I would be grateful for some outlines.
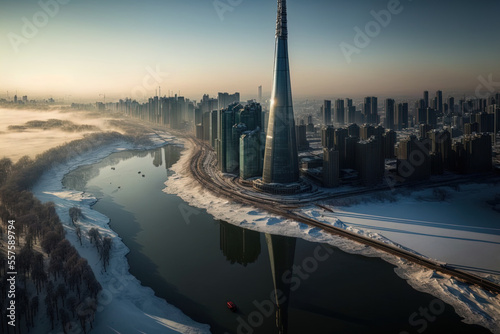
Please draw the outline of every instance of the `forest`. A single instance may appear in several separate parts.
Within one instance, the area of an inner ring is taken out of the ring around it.
[[[59,330],[64,333],[88,333],[92,328],[97,308],[99,291],[101,287],[86,259],[82,258],[65,237],[65,231],[53,203],[41,203],[30,191],[41,175],[55,164],[62,163],[78,155],[117,140],[132,142],[145,139],[114,132],[88,134],[82,139],[73,141],[46,151],[32,159],[26,156],[14,163],[8,158],[0,158],[0,315],[2,319],[0,323],[0,333],[25,333],[39,328],[36,320],[47,319],[50,323],[49,328]],[[69,213],[80,243],[87,242],[94,244],[99,252],[105,270],[110,258],[111,238],[102,238],[97,230],[92,229],[83,236],[77,221],[82,218],[81,211],[77,208],[70,208]],[[15,269],[17,273],[15,285],[16,327],[8,326],[7,309],[9,304],[8,291],[10,287],[7,248],[10,233],[16,233],[11,243],[15,243]]]

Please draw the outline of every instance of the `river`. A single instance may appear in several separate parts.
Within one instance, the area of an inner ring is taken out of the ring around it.
[[[312,243],[301,239],[266,234],[248,230],[215,219],[203,210],[191,207],[178,197],[163,192],[164,183],[172,173],[169,169],[180,157],[181,148],[172,144],[149,151],[127,151],[115,153],[95,164],[81,167],[66,175],[63,181],[64,187],[90,193],[99,200],[92,208],[110,217],[110,227],[118,233],[130,250],[127,256],[131,273],[145,285],[151,287],[157,295],[180,309],[195,321],[209,324],[213,333],[422,333],[490,333],[482,327],[464,324],[452,307],[428,294],[416,291],[394,273],[394,266],[380,259],[349,254],[331,246]],[[233,301],[238,307],[237,312],[231,312],[226,306],[226,301]]]

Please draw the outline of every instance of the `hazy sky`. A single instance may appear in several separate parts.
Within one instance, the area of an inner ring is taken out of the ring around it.
[[[106,94],[108,100],[127,96],[140,97],[154,94],[154,87],[160,85],[165,95],[170,90],[198,100],[203,93],[215,94],[219,91],[241,91],[243,99],[256,98],[258,85],[263,85],[265,94],[270,91],[272,80],[276,0],[60,0],[55,8],[56,0],[1,0],[0,5],[0,99],[17,90],[19,95],[83,96],[100,99],[99,94]],[[472,93],[479,83],[478,76],[488,77],[492,73],[494,81],[500,81],[499,0],[462,1],[452,0],[402,0],[385,26],[369,24],[371,37],[368,46],[355,43],[355,26],[364,31],[367,23],[375,20],[370,12],[384,10],[396,0],[288,0],[290,62],[294,97],[337,97],[375,95],[420,95],[422,90],[465,90]],[[349,64],[340,46],[342,42],[357,48]]]

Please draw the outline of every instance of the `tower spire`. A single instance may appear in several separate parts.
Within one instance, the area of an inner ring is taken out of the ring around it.
[[[277,20],[276,37],[278,38],[287,39],[288,32],[287,27],[287,13],[286,0],[278,0],[278,9]]]
[[[269,121],[267,132],[264,158],[262,182],[265,184],[282,184],[299,182],[298,155],[296,141],[295,126],[289,66],[288,52],[287,29],[286,0],[278,0],[278,9],[275,48],[274,79],[270,110]]]

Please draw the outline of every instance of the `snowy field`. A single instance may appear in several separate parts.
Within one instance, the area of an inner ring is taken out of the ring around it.
[[[383,202],[354,205],[349,207],[332,207],[334,214],[324,210],[310,209],[309,214],[329,222],[339,220],[351,227],[376,232],[391,240],[423,255],[444,262],[453,267],[471,272],[477,275],[487,275],[491,280],[500,282],[500,212],[495,211],[492,205],[488,204],[500,191],[500,185],[484,184],[468,184],[460,187],[459,191],[448,188],[440,188],[448,193],[449,198],[442,202],[436,201],[432,190],[421,191],[412,193],[410,197],[398,195],[396,203]]]
[[[438,203],[430,200],[428,191],[414,194],[408,198],[400,198],[398,202],[361,204],[351,207],[333,208],[334,213],[315,207],[307,207],[300,210],[303,214],[378,240],[415,251],[422,254],[457,266],[470,267],[475,271],[481,271],[489,275],[496,274],[500,271],[498,264],[499,254],[499,229],[494,227],[500,220],[500,214],[481,204],[482,199],[498,192],[498,187],[475,185],[465,187],[446,202]],[[337,247],[347,252],[367,256],[380,257],[396,266],[395,272],[417,290],[429,293],[453,306],[466,323],[482,325],[495,333],[500,333],[500,296],[485,291],[475,286],[471,287],[447,276],[442,276],[431,270],[416,266],[396,257],[351,241],[324,233],[319,230],[297,222],[283,219],[253,207],[237,204],[215,196],[201,187],[198,182],[190,177],[188,166],[192,144],[185,141],[186,148],[179,161],[171,168],[177,173],[166,181],[165,192],[178,195],[192,206],[205,209],[214,217],[245,228],[262,232],[296,237],[315,242],[323,242]],[[468,215],[463,212],[474,207]]]
[[[87,259],[103,289],[100,295],[93,333],[209,333],[209,326],[196,323],[179,310],[162,299],[155,296],[153,290],[148,287],[144,287],[136,278],[129,273],[129,266],[126,256],[129,250],[114,231],[109,228],[109,218],[90,208],[96,199],[84,193],[68,191],[62,188],[62,180],[64,175],[82,165],[88,165],[99,161],[112,153],[124,150],[139,149],[127,143],[117,143],[112,145],[108,145],[53,168],[44,174],[33,190],[36,197],[44,202],[52,201],[56,204],[57,212],[67,232],[66,237],[77,250],[81,256]],[[103,237],[110,236],[113,240],[109,268],[105,273],[95,247],[84,239],[82,247],[78,240],[68,212],[72,206],[80,207],[85,218],[79,222],[83,236],[90,228],[97,227]],[[166,135],[156,136],[152,138],[156,145],[142,149],[148,149],[163,145],[169,142],[175,142],[174,138]]]

